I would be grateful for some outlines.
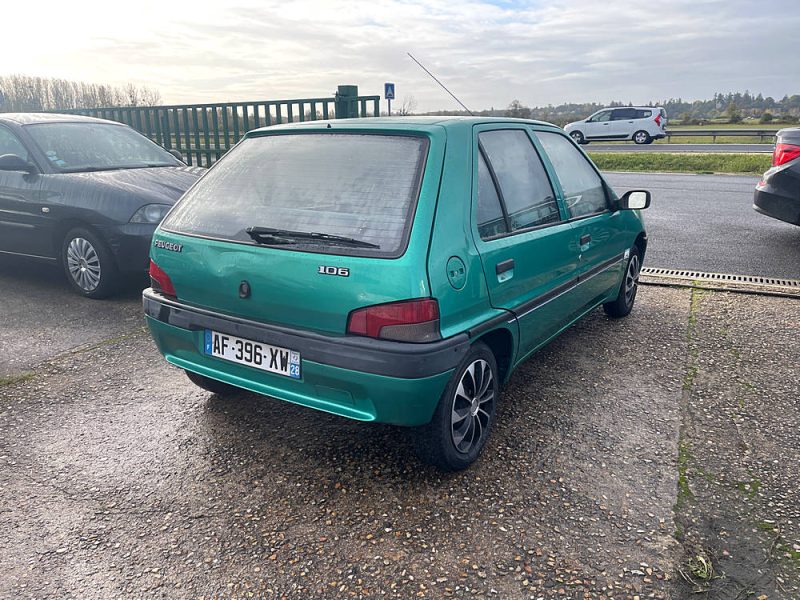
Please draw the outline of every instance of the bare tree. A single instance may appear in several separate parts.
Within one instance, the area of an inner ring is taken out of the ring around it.
[[[7,112],[25,112],[122,106],[131,105],[158,105],[161,101],[161,96],[158,90],[129,84],[123,87],[101,84],[95,84],[50,78],[34,77],[21,75],[0,76],[0,90],[3,100],[0,111]]]
[[[401,116],[405,116],[412,115],[416,109],[417,105],[417,101],[413,95],[404,97],[400,106],[397,111],[397,115]]]
[[[159,91],[155,89],[142,86],[140,89],[140,96],[142,105],[147,106],[156,106],[161,104],[162,100],[161,95]]]
[[[125,104],[129,106],[137,106],[141,104],[140,93],[139,89],[133,83],[128,83],[124,88]]]

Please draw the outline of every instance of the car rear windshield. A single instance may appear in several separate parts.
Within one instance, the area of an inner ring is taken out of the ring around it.
[[[417,199],[428,145],[426,138],[400,135],[304,133],[262,136],[245,139],[208,172],[182,199],[161,225],[164,230],[246,243],[256,243],[247,232],[248,228],[268,228],[273,231],[323,234],[313,239],[301,236],[279,240],[281,248],[351,255],[396,256],[404,252]],[[370,248],[333,241],[330,236],[344,237],[374,245]]]
[[[154,143],[127,126],[100,122],[55,122],[27,125],[26,130],[45,156],[53,168],[60,172],[79,172],[169,166],[183,166],[177,159]]]

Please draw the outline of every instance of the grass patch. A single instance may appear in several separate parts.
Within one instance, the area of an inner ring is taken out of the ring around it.
[[[679,440],[678,465],[678,495],[676,503],[676,508],[682,508],[689,500],[693,500],[694,498],[689,486],[688,471],[691,455],[688,444],[685,440]]]
[[[692,576],[693,576],[703,582],[707,582],[711,580],[714,574],[713,564],[710,558],[703,552],[698,552],[698,553],[690,557],[687,565]]]
[[[147,327],[138,327],[134,330],[114,337],[99,341],[99,342],[86,346],[79,347],[71,351],[74,354],[80,354],[88,352],[123,341],[141,334],[147,331]]]
[[[23,373],[8,375],[10,376],[0,376],[0,387],[13,385],[16,384],[31,380],[36,376],[33,372],[23,372]]]
[[[686,562],[686,571],[679,567],[677,570],[684,580],[691,585],[693,593],[697,594],[706,593],[710,590],[712,580],[718,578],[714,569],[712,560],[709,554],[701,548],[698,548],[689,553]]]
[[[589,156],[602,171],[667,172],[692,173],[720,173],[760,175],[770,168],[772,157],[768,154],[747,154],[665,153],[633,152],[629,153],[605,152],[589,152]]]
[[[759,491],[761,484],[759,479],[751,476],[751,481],[747,482],[738,482],[736,485],[737,489],[744,494],[751,500],[756,497]]]
[[[709,135],[686,136],[682,135],[680,136],[673,136],[669,138],[665,138],[655,141],[656,144],[713,144],[763,144],[768,148],[772,148],[774,136],[764,136],[763,138],[758,136],[741,136],[737,135],[713,137]]]

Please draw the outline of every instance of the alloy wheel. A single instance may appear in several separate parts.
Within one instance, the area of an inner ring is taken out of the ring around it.
[[[633,302],[637,290],[640,268],[639,258],[637,254],[632,254],[625,277],[625,301],[628,306]]]
[[[488,432],[489,423],[495,396],[494,376],[491,368],[486,360],[478,359],[471,363],[464,371],[456,389],[451,414],[451,433],[453,443],[458,452],[466,454],[473,448],[481,443],[483,438]]]
[[[67,254],[66,259],[68,271],[76,284],[84,291],[90,292],[96,289],[100,283],[101,275],[101,267],[99,257],[95,249],[89,241],[81,237],[76,237],[71,240],[67,247]]]

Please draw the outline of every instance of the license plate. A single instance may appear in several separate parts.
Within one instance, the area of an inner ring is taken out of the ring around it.
[[[245,365],[296,379],[300,379],[300,353],[288,349],[241,338],[234,336],[210,330],[205,330],[204,349],[205,354],[232,362]]]

